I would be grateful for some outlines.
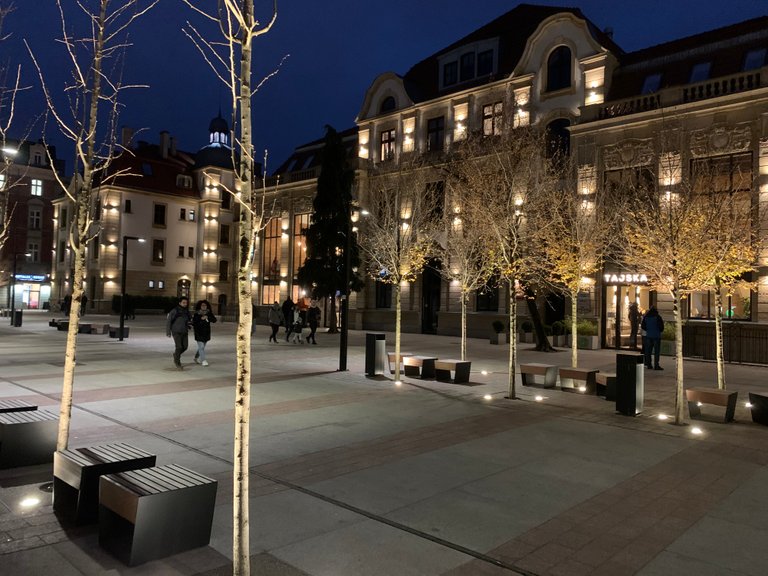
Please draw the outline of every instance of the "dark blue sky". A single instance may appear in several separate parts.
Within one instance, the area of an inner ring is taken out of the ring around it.
[[[406,72],[412,65],[519,4],[508,0],[388,0],[381,2],[365,0],[278,0],[278,19],[272,32],[260,38],[255,45],[257,78],[274,69],[284,55],[289,55],[278,75],[271,79],[255,97],[254,133],[259,149],[269,149],[269,169],[275,169],[297,145],[322,137],[326,123],[340,130],[353,126],[367,88],[382,71]],[[149,84],[149,88],[135,91],[126,97],[120,124],[146,130],[140,138],[155,143],[161,130],[167,130],[177,138],[179,149],[194,151],[207,143],[207,125],[221,107],[227,115],[228,96],[182,31],[187,19],[199,24],[201,19],[178,0],[164,0],[131,31],[134,46],[129,50],[125,81]],[[643,2],[620,2],[608,0],[555,1],[541,0],[536,4],[578,6],[598,27],[614,29],[614,40],[627,52],[762,15],[768,15],[768,0],[647,0]],[[17,9],[5,26],[14,36],[0,46],[2,57],[23,65],[27,84],[34,86],[21,98],[18,127],[29,122],[44,110],[37,79],[21,41],[26,38],[39,58],[53,88],[60,90],[67,72],[65,56],[53,41],[61,35],[54,0],[16,0]],[[50,139],[66,151],[63,139],[54,132]],[[273,0],[257,1],[268,10]],[[198,4],[216,5],[215,1],[198,0]],[[73,162],[65,157],[69,171]]]

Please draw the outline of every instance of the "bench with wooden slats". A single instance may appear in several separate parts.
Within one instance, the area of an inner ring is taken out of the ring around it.
[[[98,518],[99,490],[99,477],[105,474],[111,474],[154,466],[156,462],[156,455],[125,443],[112,444],[72,449],[55,452],[53,470],[54,476],[53,507],[56,512],[65,516],[77,523],[95,522]]]
[[[616,384],[617,378],[615,373],[607,372],[600,372],[595,376],[596,388],[596,395],[600,396],[604,396],[607,401],[616,401]]]
[[[726,407],[724,418],[724,422],[730,422],[734,420],[735,410],[737,399],[737,392],[710,388],[686,388],[685,393],[691,419],[701,417],[701,412],[700,407],[705,404],[721,406]]]
[[[471,361],[467,361],[454,359],[435,360],[435,365],[436,379],[439,381],[459,384],[460,383],[468,383],[470,375]],[[453,378],[450,376],[453,371]]]
[[[521,381],[523,386],[536,386],[546,388],[555,388],[557,381],[557,375],[558,371],[557,366],[540,363],[529,363],[525,364],[520,364]]]
[[[427,379],[435,378],[435,363],[438,357],[413,355],[403,357],[404,372],[406,376]]]
[[[58,415],[53,413],[41,410],[28,410],[22,411],[0,413],[0,468],[11,468],[51,462],[56,448],[58,424]]]
[[[394,365],[396,356],[395,352],[387,352],[387,358],[389,366],[390,373],[393,374],[395,373],[395,369],[393,365]],[[404,364],[404,358],[414,355],[410,352],[400,352],[400,359]]]
[[[14,412],[27,411],[33,411],[38,409],[37,405],[30,404],[24,401],[15,399],[6,399],[4,400],[0,400],[0,413]]]
[[[173,464],[100,476],[99,514],[99,544],[129,566],[135,565],[208,544],[210,539],[217,486],[216,481],[179,465]]]
[[[595,394],[596,388],[596,375],[600,370],[593,369],[566,367],[559,367],[560,387],[562,391],[579,392],[590,394]]]

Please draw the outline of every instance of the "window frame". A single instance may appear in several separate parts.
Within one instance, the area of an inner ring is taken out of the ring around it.
[[[163,203],[153,202],[153,215],[152,222],[153,227],[158,228],[167,228],[167,204]],[[158,218],[161,214],[163,218]],[[162,222],[158,222],[158,220],[162,220]]]
[[[426,143],[428,152],[439,152],[445,149],[445,118],[443,115],[427,119],[427,134]]]
[[[573,53],[570,47],[564,44],[560,44],[551,51],[547,59],[546,72],[546,88],[545,92],[555,92],[568,89],[573,86]]]
[[[42,197],[43,193],[43,182],[41,179],[33,178],[30,181],[30,195],[37,197]]]

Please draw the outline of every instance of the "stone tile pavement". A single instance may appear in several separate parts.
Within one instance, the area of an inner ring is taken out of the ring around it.
[[[717,423],[718,409],[705,410],[706,419],[694,422],[703,434],[658,420],[659,413],[673,413],[673,359],[666,359],[664,372],[646,371],[644,412],[634,419],[616,414],[613,405],[597,397],[517,386],[518,400],[507,400],[506,347],[470,339],[468,355],[473,362],[472,386],[461,386],[407,378],[397,387],[390,376],[364,377],[364,332],[351,332],[348,371],[338,373],[338,335],[319,334],[317,346],[267,343],[267,328],[259,327],[253,343],[250,530],[253,575],[475,575],[524,574],[541,576],[620,575],[763,575],[768,565],[768,491],[768,428],[753,424],[741,401],[733,424]],[[43,490],[52,478],[49,464],[0,471],[0,575],[73,574],[214,575],[231,573],[234,325],[217,323],[209,350],[209,367],[196,366],[187,352],[184,371],[174,371],[161,317],[131,320],[131,337],[121,343],[102,335],[80,335],[70,447],[118,441],[131,443],[158,454],[158,464],[178,463],[219,480],[211,545],[129,569],[99,547],[96,526],[71,528],[52,514],[50,493]],[[65,334],[48,327],[49,314],[26,312],[22,328],[13,328],[0,318],[0,397],[35,401],[43,409],[57,411]],[[442,357],[458,356],[459,338],[405,334],[402,349]],[[740,392],[767,390],[766,367],[727,366],[729,388]],[[714,364],[686,361],[686,384],[713,386]],[[521,344],[520,361],[568,365],[571,351],[540,354]],[[580,351],[580,365],[613,371],[615,351]],[[41,504],[24,509],[19,502],[33,495]],[[99,316],[98,324],[115,320]]]

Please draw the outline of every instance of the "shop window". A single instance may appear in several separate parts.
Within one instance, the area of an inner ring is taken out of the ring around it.
[[[264,282],[278,282],[279,278],[281,250],[281,218],[271,218],[264,231],[262,249],[262,265],[261,267],[264,278]]]
[[[723,288],[721,292],[722,320],[732,320],[747,321],[752,319],[752,293],[748,287],[738,286],[729,293]],[[692,319],[698,319],[711,320],[715,319],[717,312],[717,298],[714,291],[699,291],[691,293],[688,297],[688,317]]]

